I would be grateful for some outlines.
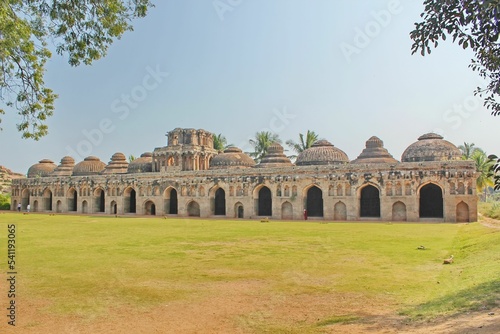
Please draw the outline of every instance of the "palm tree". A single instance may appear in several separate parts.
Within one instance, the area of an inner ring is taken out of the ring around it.
[[[476,166],[476,170],[479,174],[476,182],[477,193],[480,194],[484,192],[484,196],[483,200],[486,201],[486,194],[487,188],[493,186],[494,182],[490,170],[494,162],[490,160],[485,152],[479,148],[475,148],[472,154],[471,159],[475,162]]]
[[[464,160],[468,160],[472,159],[472,157],[475,151],[478,150],[482,151],[480,148],[474,147],[476,145],[473,143],[468,143],[464,142],[464,145],[459,145],[458,147],[462,153],[462,159]]]
[[[307,130],[307,132],[304,140],[304,136],[301,132],[299,135],[299,143],[297,143],[292,140],[290,140],[286,141],[286,144],[293,150],[298,154],[305,150],[306,149],[311,147],[318,139],[318,135],[313,131]],[[294,158],[297,156],[295,155],[291,155],[293,156],[289,156],[289,158]]]
[[[220,151],[224,151],[227,147],[227,142],[226,138],[222,134],[218,134],[213,136],[213,143],[214,149],[215,149],[220,152]]]
[[[134,155],[129,155],[128,159],[130,163],[131,162],[134,161],[136,158]]]
[[[256,133],[255,139],[250,139],[249,142],[254,148],[254,152],[248,154],[253,157],[257,164],[267,152],[270,145],[274,142],[281,143],[278,135],[267,131],[261,131]]]

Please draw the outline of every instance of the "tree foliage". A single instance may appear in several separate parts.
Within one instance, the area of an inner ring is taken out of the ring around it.
[[[267,131],[256,132],[255,139],[250,139],[249,142],[254,148],[254,152],[249,153],[254,159],[258,164],[264,155],[266,156],[269,146],[274,142],[282,143],[278,135]]]
[[[0,2],[0,100],[9,108],[16,109],[22,120],[16,125],[23,137],[38,140],[47,133],[46,119],[53,114],[56,94],[44,84],[45,64],[52,54],[49,48],[49,42],[54,46],[57,53],[68,56],[69,65],[76,66],[83,63],[88,65],[106,55],[108,48],[114,40],[120,38],[125,31],[132,30],[131,21],[135,18],[144,17],[152,4],[149,0],[74,0],[70,1],[58,0],[8,0]],[[0,114],[4,114],[5,110],[0,108]]]
[[[468,143],[464,142],[464,145],[459,145],[458,148],[461,152],[462,154],[461,158],[464,160],[468,160],[472,159],[472,155],[478,150],[482,150],[476,147],[474,143]]]
[[[227,140],[225,136],[221,134],[219,134],[213,136],[213,143],[214,149],[215,149],[220,152],[223,151],[229,147],[234,146],[231,144],[227,144]]]
[[[493,178],[494,184],[494,190],[500,190],[500,158],[495,155],[489,155],[488,158],[490,162],[489,174],[487,175],[492,178]]]
[[[449,36],[465,49],[470,48],[474,53],[470,67],[489,83],[485,88],[478,87],[474,93],[484,97],[484,104],[495,116],[500,114],[500,104],[496,100],[500,93],[500,46],[498,42],[500,31],[500,0],[424,0],[424,11],[421,15],[423,21],[415,24],[415,29],[409,34],[413,41],[412,54],[419,52],[423,56],[431,53],[431,49],[437,47],[440,40],[444,41]]]
[[[306,149],[311,147],[318,139],[318,135],[313,131],[307,130],[307,132],[305,136],[301,133],[299,135],[299,142],[297,143],[292,140],[290,140],[286,141],[286,144],[293,150],[298,154],[299,153],[300,153]],[[297,156],[292,156],[289,158],[294,158]]]

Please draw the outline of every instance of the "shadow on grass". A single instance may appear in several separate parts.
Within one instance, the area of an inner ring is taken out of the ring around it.
[[[405,310],[399,314],[408,316],[413,320],[425,319],[443,315],[453,315],[466,312],[473,311],[485,310],[500,306],[500,278],[489,282],[483,283],[467,289],[441,297]]]

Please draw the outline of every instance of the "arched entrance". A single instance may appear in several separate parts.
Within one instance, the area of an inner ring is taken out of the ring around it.
[[[62,211],[62,203],[59,199],[56,204],[56,211],[57,213],[61,213]]]
[[[77,202],[78,196],[77,192],[74,188],[70,188],[68,191],[67,199],[68,211],[72,211],[76,212],[77,210]]]
[[[127,213],[136,213],[136,192],[133,188],[129,187],[124,190],[124,212]]]
[[[282,218],[283,219],[289,220],[293,219],[293,207],[291,203],[287,201],[283,203],[281,208]]]
[[[52,203],[53,195],[51,190],[47,189],[45,189],[43,194],[42,205],[42,211],[52,211]]]
[[[456,221],[459,222],[469,222],[469,207],[465,202],[461,201],[461,202],[457,204],[456,211]]]
[[[307,193],[306,204],[307,215],[310,217],[323,217],[323,205],[322,190],[316,186],[312,186],[312,187],[308,189]]]
[[[195,217],[200,217],[200,208],[199,204],[195,201],[190,201],[187,206],[187,210],[188,216]]]
[[[88,204],[86,200],[85,199],[82,203],[82,213],[87,213],[88,211]]]
[[[392,207],[392,220],[395,221],[406,221],[407,219],[406,206],[403,202],[399,201],[397,202],[395,202]]]
[[[244,208],[242,204],[243,203],[237,202],[235,205],[235,217],[238,218],[243,218],[244,216]]]
[[[151,201],[147,201],[145,204],[144,209],[145,209],[144,211],[146,215],[156,215],[156,208],[155,204]]]
[[[178,214],[178,196],[176,189],[170,187],[165,190],[164,195],[164,205],[165,213],[174,215]]]
[[[419,203],[420,205],[419,210],[420,218],[443,218],[443,200],[442,191],[440,187],[434,184],[430,183],[422,187],[419,192]]]
[[[26,210],[27,208],[27,206],[30,202],[30,194],[28,189],[24,189],[22,192],[21,197],[21,204],[22,210]]]
[[[39,209],[38,200],[36,200],[33,202],[33,206],[32,211],[34,212],[38,212]]]
[[[344,203],[340,201],[334,205],[334,220],[339,221],[343,221],[347,220],[347,211],[345,203]]]
[[[220,188],[218,188],[215,193],[214,204],[214,215],[226,215],[226,210],[225,193],[224,189]]]
[[[105,212],[105,193],[103,189],[99,188],[94,191],[95,200],[94,204],[94,208],[95,212],[101,213]]]
[[[110,211],[108,211],[112,214],[115,214],[116,216],[117,212],[117,203],[114,201],[113,200],[110,204]]]
[[[272,197],[271,192],[269,188],[264,186],[259,190],[258,195],[258,216],[272,216]]]
[[[375,186],[369,185],[361,189],[360,204],[360,217],[380,217],[380,202],[379,191]]]

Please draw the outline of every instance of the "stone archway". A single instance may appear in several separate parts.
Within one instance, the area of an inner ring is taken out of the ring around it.
[[[97,213],[101,213],[105,212],[105,193],[103,189],[101,188],[99,188],[94,191],[94,211]]]
[[[306,208],[308,217],[324,217],[323,207],[323,203],[322,190],[316,186],[312,186],[307,190],[306,201]]]
[[[220,188],[218,188],[215,193],[214,202],[214,215],[226,215],[226,206],[225,193],[224,189]]]
[[[459,222],[469,222],[469,206],[464,202],[462,201],[458,203],[456,209],[456,221]]]
[[[195,201],[190,201],[187,206],[187,210],[188,216],[193,217],[200,217],[201,214],[200,209],[199,203]]]
[[[53,196],[52,191],[47,188],[47,189],[44,190],[43,195],[42,202],[42,206],[41,210],[44,211],[52,211],[52,206]]]
[[[420,218],[443,218],[443,196],[441,188],[435,184],[429,183],[420,188],[419,195],[419,212]]]
[[[131,187],[129,187],[124,190],[124,197],[123,195],[124,203],[124,213],[136,213],[136,190]]]
[[[271,191],[268,187],[264,186],[258,191],[258,216],[272,216],[272,198]]]
[[[176,189],[172,187],[169,187],[165,190],[164,195],[164,210],[166,214],[177,215],[178,213],[178,194]]]
[[[284,202],[281,207],[281,213],[282,219],[288,220],[292,220],[293,218],[293,207],[291,203],[287,201],[288,202]]]
[[[392,220],[395,221],[406,221],[407,219],[407,215],[406,206],[403,202],[399,201],[398,201],[394,203],[392,207]]]
[[[360,205],[360,217],[380,217],[380,199],[379,190],[375,186],[369,185],[361,188]]]
[[[75,212],[77,211],[78,203],[77,205],[78,196],[77,192],[74,188],[70,188],[68,191],[67,196],[67,201],[68,211],[72,211]]]
[[[156,215],[156,207],[153,201],[149,200],[150,201],[146,201],[144,205],[144,211],[145,215]]]
[[[241,202],[237,202],[235,205],[235,217],[238,218],[244,218],[244,208],[242,203]]]
[[[341,200],[334,205],[334,220],[339,221],[343,221],[347,220],[347,209],[345,203],[344,204]]]

